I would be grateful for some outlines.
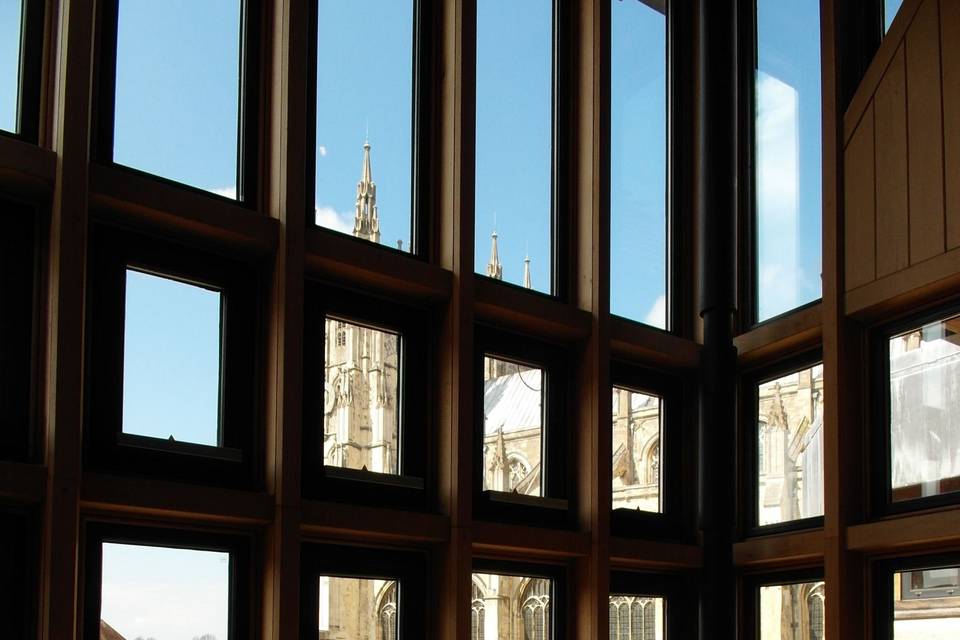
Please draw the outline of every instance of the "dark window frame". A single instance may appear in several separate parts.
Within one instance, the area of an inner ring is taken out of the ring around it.
[[[40,379],[38,363],[42,336],[40,330],[41,252],[37,241],[44,236],[41,219],[32,206],[7,200],[0,202],[0,215],[6,231],[0,238],[0,305],[9,310],[0,314],[0,458],[21,462],[35,462],[41,457],[42,442],[38,429]],[[30,271],[22,271],[25,265]]]
[[[890,432],[890,381],[889,340],[893,337],[939,320],[945,320],[960,314],[960,299],[955,298],[944,303],[874,327],[869,331],[868,376],[867,394],[869,399],[867,403],[868,427],[865,431],[867,439],[866,446],[870,457],[868,464],[870,486],[869,493],[871,516],[878,517],[960,504],[960,489],[935,495],[894,501],[891,474],[892,466]]]
[[[741,633],[742,640],[759,640],[761,636],[760,587],[767,587],[819,582],[825,582],[823,567],[810,567],[793,569],[768,573],[753,573],[745,575],[741,578],[741,614],[742,626]]]
[[[552,12],[552,58],[550,222],[550,292],[528,289],[516,283],[493,279],[475,270],[475,277],[491,280],[495,286],[504,286],[522,290],[526,293],[567,302],[572,301],[575,264],[573,256],[575,238],[572,229],[576,207],[575,178],[577,167],[574,161],[576,144],[575,135],[575,108],[572,103],[576,96],[576,9],[562,0],[551,0]],[[484,0],[473,0],[466,3],[464,22],[468,23],[463,35],[465,41],[464,58],[468,68],[463,85],[463,102],[465,106],[462,135],[469,152],[464,155],[462,201],[475,215],[476,197],[476,118],[477,100],[476,81],[477,3]],[[478,230],[474,220],[474,236]]]
[[[567,580],[571,569],[565,564],[544,564],[520,561],[505,560],[487,557],[474,557],[470,577],[472,585],[473,575],[477,573],[517,577],[546,579],[551,581],[550,605],[551,625],[550,640],[566,640],[568,629],[572,629],[572,608],[566,604],[573,602],[571,580]],[[461,605],[468,608],[472,605],[468,599]]]
[[[100,35],[96,43],[94,83],[94,118],[92,124],[92,157],[95,162],[208,197],[217,198],[254,210],[258,208],[260,164],[261,92],[261,69],[263,65],[263,10],[261,0],[236,0],[240,3],[239,56],[239,80],[237,113],[238,119],[236,168],[237,188],[236,199],[227,198],[198,187],[140,169],[115,163],[113,156],[115,116],[118,22],[119,3],[124,0],[105,0],[98,4],[98,24]]]
[[[432,460],[435,437],[432,383],[435,378],[434,317],[430,309],[309,280],[305,292],[304,420],[302,454],[304,495],[311,498],[422,509],[428,508],[435,481]],[[322,450],[324,361],[324,318],[329,315],[340,317],[346,321],[394,332],[401,335],[398,372],[399,392],[399,475],[384,474],[324,465]]]
[[[44,0],[22,0],[18,77],[17,82],[17,100],[16,131],[0,130],[0,135],[25,141],[36,145],[40,138],[40,120],[44,50],[45,4]]]
[[[823,353],[819,347],[741,373],[738,408],[739,414],[739,453],[742,457],[739,476],[741,503],[740,516],[741,537],[750,537],[821,528],[824,522],[824,515],[814,516],[765,525],[759,525],[759,493],[758,438],[757,429],[759,409],[758,385],[823,363]]]
[[[308,21],[308,54],[306,64],[307,86],[307,119],[306,130],[308,145],[305,171],[306,179],[308,214],[305,219],[307,229],[315,229],[403,255],[428,262],[435,253],[431,224],[436,205],[433,185],[438,155],[436,126],[440,95],[440,74],[438,70],[439,10],[434,0],[409,0],[413,5],[413,17],[411,83],[412,102],[410,235],[411,245],[409,252],[384,244],[377,244],[317,225],[310,211],[315,201],[316,182],[317,78],[318,31],[319,0],[311,0]]]
[[[695,588],[696,582],[692,573],[665,574],[616,569],[612,569],[610,576],[609,597],[621,595],[640,597],[664,598],[664,638],[670,640],[696,637],[697,629],[697,593]]]
[[[689,414],[684,408],[695,397],[687,391],[685,381],[679,376],[646,369],[614,359],[611,363],[611,388],[616,387],[660,397],[661,401],[660,416],[661,424],[660,443],[661,457],[660,476],[661,512],[657,513],[622,509],[611,509],[610,535],[627,537],[675,539],[680,536],[686,522],[684,506],[688,504],[691,487],[690,473],[693,468],[682,453],[688,449],[683,444],[690,441]]]
[[[512,333],[486,325],[476,325],[475,330],[475,353],[474,376],[475,400],[473,449],[474,479],[474,513],[479,519],[564,528],[573,526],[575,490],[571,470],[573,452],[570,402],[572,383],[568,348],[543,342],[533,337]],[[545,379],[541,441],[541,480],[542,496],[518,496],[505,492],[483,490],[484,390],[483,369],[486,355],[541,368]]]
[[[875,560],[869,563],[868,574],[871,591],[869,601],[872,629],[871,637],[884,640],[894,640],[894,618],[893,579],[895,573],[943,568],[960,567],[960,553],[950,552],[906,556],[889,559]]]
[[[231,640],[249,640],[258,636],[255,632],[259,617],[257,613],[258,573],[253,559],[258,543],[253,535],[240,533],[168,528],[89,521],[83,528],[83,553],[81,569],[82,598],[81,609],[83,640],[99,640],[102,585],[102,544],[107,543],[121,543],[144,546],[220,552],[230,553],[229,590],[229,636]]]
[[[30,638],[35,637],[40,607],[40,594],[39,590],[41,563],[40,553],[41,525],[40,515],[35,509],[22,506],[0,505],[0,543],[5,551],[0,559],[0,592],[4,592],[4,600],[0,607],[0,613],[3,613],[4,627],[11,638]]]
[[[261,318],[262,277],[254,265],[223,257],[212,252],[96,224],[91,231],[87,299],[86,389],[84,443],[85,462],[93,469],[125,474],[173,479],[199,484],[240,488],[258,488],[262,479],[263,402],[260,381],[262,376],[264,323]],[[123,388],[114,382],[123,379],[125,296],[125,278],[128,267],[191,283],[201,283],[221,291],[221,360],[218,446],[174,442],[122,433]]]
[[[331,576],[349,578],[394,580],[397,584],[398,620],[398,638],[421,638],[428,637],[430,591],[428,577],[431,573],[430,559],[427,552],[411,549],[359,547],[342,544],[305,541],[301,545],[300,614],[300,638],[317,640],[320,634],[317,627],[319,576]]]

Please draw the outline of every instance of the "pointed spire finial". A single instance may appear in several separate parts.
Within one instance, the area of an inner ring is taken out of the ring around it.
[[[491,240],[492,238],[490,259],[486,268],[486,276],[499,280],[502,280],[502,265],[499,258],[498,245],[498,236],[495,229],[494,229],[491,235]]]
[[[368,139],[363,146],[363,160],[360,180],[357,185],[357,192],[355,208],[355,224],[352,235],[379,243],[380,239],[379,214],[376,202],[376,186],[372,179],[371,156],[370,152],[371,146]]]
[[[528,289],[532,289],[532,281],[530,269],[530,263],[531,261],[528,253],[524,259],[524,271],[523,286]]]

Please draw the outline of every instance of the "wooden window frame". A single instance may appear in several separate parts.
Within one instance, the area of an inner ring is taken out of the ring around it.
[[[22,140],[36,145],[40,140],[40,122],[43,62],[44,58],[45,0],[22,0],[19,58],[19,75],[17,83],[17,131],[0,130],[0,135]]]
[[[569,349],[543,342],[531,337],[508,332],[485,325],[475,327],[475,382],[474,475],[474,510],[477,517],[483,519],[557,527],[571,527],[574,508],[573,503],[575,480],[572,476],[573,447],[571,437],[569,402],[572,381],[570,375],[572,368],[567,355]],[[541,478],[542,496],[520,496],[508,493],[483,489],[484,391],[483,369],[486,356],[524,363],[540,368],[547,382],[543,390],[541,445]]]
[[[28,462],[37,461],[41,455],[40,439],[36,432],[38,393],[37,357],[39,350],[39,291],[40,287],[38,238],[42,236],[39,219],[30,206],[0,199],[0,217],[5,230],[0,236],[0,306],[4,307],[0,314],[0,417],[0,459]]]
[[[525,578],[545,579],[551,581],[550,605],[551,627],[552,632],[549,640],[565,640],[569,629],[573,628],[571,622],[572,612],[566,603],[572,602],[568,577],[570,570],[568,566],[561,564],[545,564],[530,562],[506,560],[474,556],[470,577],[472,585],[473,574],[480,573]],[[472,606],[469,597],[460,604],[468,610]]]
[[[657,396],[661,399],[660,418],[661,422],[660,433],[661,461],[660,472],[661,512],[657,513],[623,509],[611,509],[611,535],[626,537],[672,539],[683,538],[690,519],[685,514],[692,488],[690,480],[686,478],[693,468],[684,452],[692,441],[686,407],[690,404],[685,383],[681,377],[643,368],[621,361],[612,361],[611,366],[611,386]]]
[[[0,505],[0,543],[5,551],[0,559],[0,589],[4,594],[3,602],[0,606],[0,611],[3,615],[5,633],[12,638],[29,638],[36,637],[39,598],[40,548],[40,518],[35,509],[20,506]]]
[[[398,638],[403,640],[429,637],[428,629],[430,593],[427,580],[431,573],[430,554],[416,549],[359,547],[342,544],[305,541],[301,546],[300,593],[300,638],[315,640],[319,635],[316,623],[318,619],[318,580],[320,576],[367,579],[380,579],[396,581],[398,609]]]
[[[81,581],[83,585],[81,608],[82,628],[81,637],[85,640],[99,640],[102,584],[102,544],[107,543],[121,543],[142,546],[221,552],[230,553],[229,581],[228,632],[230,640],[251,640],[257,636],[254,630],[258,621],[256,602],[259,591],[253,560],[258,543],[252,534],[182,528],[177,529],[124,524],[102,521],[88,521],[83,530]]]
[[[401,506],[413,509],[427,509],[434,491],[435,477],[432,449],[435,445],[432,402],[435,376],[435,351],[431,337],[435,323],[430,309],[316,282],[309,281],[305,291],[304,421],[302,454],[304,495],[311,498],[386,506]],[[330,314],[348,321],[400,334],[399,372],[399,475],[384,474],[324,465],[322,448],[323,406],[325,319]]]
[[[143,170],[114,162],[114,142],[118,23],[119,3],[124,0],[104,0],[98,3],[98,23],[99,39],[95,47],[95,66],[93,95],[95,120],[92,125],[91,156],[95,162],[198,194],[230,201],[248,209],[257,209],[260,185],[261,108],[263,101],[260,94],[263,41],[263,15],[262,0],[236,0],[240,5],[239,46],[239,70],[237,152],[235,171],[237,182],[235,199],[227,198],[201,188]]]
[[[96,224],[91,231],[88,300],[87,378],[84,450],[86,462],[91,468],[131,475],[143,475],[225,487],[256,488],[261,484],[262,404],[259,380],[262,375],[263,324],[260,318],[260,277],[255,266],[212,253]],[[199,282],[218,288],[222,293],[219,434],[219,446],[175,442],[123,433],[122,420],[123,388],[114,382],[123,379],[125,296],[125,274],[130,265],[185,282]]]
[[[765,573],[755,573],[742,576],[741,581],[741,640],[759,640],[761,635],[760,587],[784,586],[816,582],[824,582],[824,571],[820,566]]]
[[[824,515],[808,517],[760,526],[758,509],[759,497],[758,441],[757,430],[759,407],[758,385],[823,363],[822,349],[816,348],[743,372],[740,377],[739,451],[743,462],[738,465],[740,469],[741,521],[742,537],[751,537],[822,528],[824,521]]]

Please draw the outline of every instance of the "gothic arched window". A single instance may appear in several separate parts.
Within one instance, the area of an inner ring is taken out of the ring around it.
[[[380,632],[379,637],[380,640],[397,640],[397,609],[396,584],[390,586],[389,591],[382,597],[378,615]]]
[[[647,483],[651,485],[659,485],[660,465],[660,444],[658,440],[650,448],[647,457]]]
[[[336,325],[336,346],[341,347],[346,346],[346,323],[337,320]]]
[[[648,598],[642,598],[631,596],[612,596],[610,600],[610,640],[656,640],[657,615],[654,601]]]
[[[513,491],[525,479],[529,472],[529,469],[525,462],[517,456],[511,454],[508,458],[509,475],[507,491]]]
[[[485,608],[485,603],[483,597],[483,593],[475,581],[472,585],[471,624],[471,640],[484,640]]]
[[[819,588],[808,596],[807,600],[809,623],[809,640],[823,640],[824,636],[824,603],[822,593]]]
[[[550,581],[543,579],[532,579],[525,589],[520,611],[523,625],[523,640],[548,640],[550,636]]]

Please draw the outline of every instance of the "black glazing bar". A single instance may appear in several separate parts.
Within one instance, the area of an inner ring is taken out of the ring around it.
[[[699,524],[704,546],[700,599],[700,639],[722,640],[736,638],[736,585],[732,554],[735,523],[736,486],[735,477],[735,382],[730,373],[736,366],[736,353],[733,343],[733,321],[735,309],[736,204],[737,54],[736,46],[737,0],[699,0],[699,88],[697,107],[699,125],[698,156],[699,277],[702,284],[699,305],[703,326],[704,345],[701,352],[699,434],[701,456],[699,465]]]

